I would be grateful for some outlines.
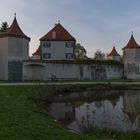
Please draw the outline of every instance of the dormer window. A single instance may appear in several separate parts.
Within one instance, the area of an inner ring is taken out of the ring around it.
[[[51,47],[51,43],[49,42],[43,42],[43,47],[48,48],[46,47]]]

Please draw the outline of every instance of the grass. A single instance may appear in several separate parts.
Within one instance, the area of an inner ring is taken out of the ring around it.
[[[33,98],[40,89],[40,87],[24,86],[20,87],[20,86],[15,87],[15,86],[11,87],[0,87],[0,140],[88,140],[93,139],[97,140],[99,139],[93,136],[90,136],[74,134],[64,129],[58,124],[57,124],[51,116],[49,116],[47,112],[36,105],[33,99]]]
[[[114,138],[112,135],[106,136],[106,134],[98,132],[99,135],[79,134],[72,133],[64,129],[57,123],[54,120],[46,111],[42,109],[35,103],[34,98],[40,90],[42,88],[39,86],[15,86],[11,87],[10,86],[6,87],[0,87],[0,140],[113,140]],[[127,140],[130,140],[128,139],[130,138],[126,137]]]

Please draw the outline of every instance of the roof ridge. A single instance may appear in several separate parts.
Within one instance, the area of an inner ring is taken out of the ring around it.
[[[59,23],[54,26],[56,27],[54,27],[46,34],[41,38],[40,37],[40,41],[76,41],[76,40],[63,26]]]

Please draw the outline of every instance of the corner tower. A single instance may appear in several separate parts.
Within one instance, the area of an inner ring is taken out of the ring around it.
[[[10,27],[4,32],[0,33],[0,66],[1,64],[0,71],[0,79],[4,80],[17,81],[22,81],[23,77],[23,60],[28,60],[29,58],[29,44],[30,38],[24,34],[19,26],[17,21],[16,16],[15,16],[13,21]]]
[[[123,50],[123,54],[124,68],[124,74],[125,78],[130,79],[140,79],[140,47],[135,40],[135,39],[133,35],[134,34],[132,34],[127,44],[122,50]]]
[[[114,44],[112,51],[111,50],[110,54],[107,55],[107,59],[110,60],[120,61],[121,57],[120,56],[116,50],[115,46]]]

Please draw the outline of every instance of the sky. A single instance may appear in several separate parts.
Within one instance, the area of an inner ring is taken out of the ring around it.
[[[70,34],[76,38],[77,42],[81,44],[87,50],[87,54],[89,57],[93,57],[96,50],[100,50],[104,53],[109,53],[112,49],[112,48],[115,43],[116,50],[122,55],[122,49],[127,43],[130,38],[132,31],[136,40],[140,45],[140,0],[4,0],[0,5],[0,23],[6,21],[7,21],[10,26],[14,17],[14,13],[16,13],[17,20],[22,30],[25,34],[31,38],[30,45],[30,55],[37,49],[40,43],[38,40],[54,27],[54,24],[59,22],[68,30]]]

